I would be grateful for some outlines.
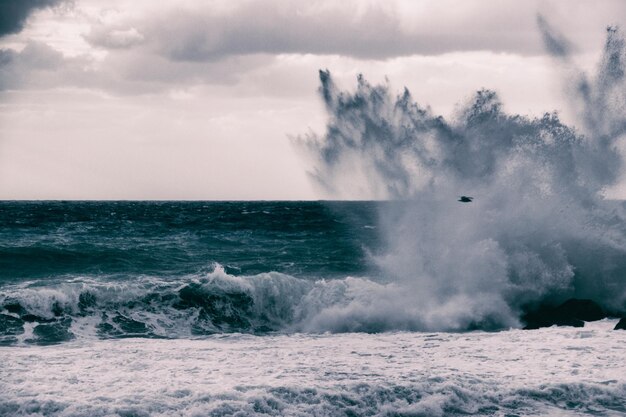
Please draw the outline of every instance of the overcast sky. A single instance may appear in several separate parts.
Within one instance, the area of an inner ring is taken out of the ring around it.
[[[353,89],[359,72],[372,82],[383,82],[386,76],[394,90],[408,87],[417,101],[446,116],[476,90],[485,87],[498,91],[508,112],[536,115],[557,109],[569,123],[575,123],[563,94],[560,71],[546,51],[538,27],[538,14],[569,40],[576,63],[591,70],[602,49],[607,24],[626,24],[626,1],[504,1],[500,0],[364,1],[265,1],[43,0],[8,0],[0,2],[0,199],[319,199],[307,176],[307,162],[288,138],[311,131],[323,132],[326,118],[318,94],[318,69],[329,69],[342,88]],[[626,198],[626,186],[620,185],[612,194]]]

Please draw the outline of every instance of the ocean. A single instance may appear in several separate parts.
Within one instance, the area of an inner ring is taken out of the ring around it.
[[[586,324],[584,328],[565,327],[523,331],[519,321],[512,325],[505,311],[498,318],[452,299],[467,312],[449,311],[446,317],[421,305],[421,297],[387,270],[389,238],[380,230],[396,212],[404,213],[414,202],[46,202],[0,202],[0,415],[9,416],[411,416],[477,415],[496,416],[559,415],[624,415],[626,411],[626,332],[614,331],[614,318]],[[452,206],[467,211],[473,208],[453,201]]]
[[[343,201],[289,202],[0,202],[0,416],[129,417],[164,416],[529,416],[626,416],[626,331],[614,330],[618,317],[626,315],[626,204],[610,199],[622,186],[626,111],[625,42],[615,27],[608,27],[604,51],[594,74],[576,68],[567,44],[543,25],[542,32],[548,49],[560,65],[577,126],[566,126],[555,111],[536,116],[509,114],[495,91],[480,89],[447,119],[414,100],[408,89],[397,95],[387,83],[373,86],[360,74],[353,90],[341,90],[328,70],[320,70],[320,94],[329,119],[325,130],[292,138],[306,160],[303,164],[320,196]],[[573,298],[595,306],[606,319],[584,323],[574,316],[576,326],[522,330],[532,316],[540,316]]]
[[[278,331],[297,325],[297,312],[302,298],[320,292],[318,300],[311,299],[310,308],[325,301],[322,292],[342,292],[342,288],[333,284],[351,285],[347,278],[365,282],[361,277],[373,267],[366,254],[379,245],[375,228],[377,203],[313,202],[1,202],[0,304],[5,311],[1,345],[31,344],[44,345],[79,339],[77,325],[101,339],[135,337],[170,338],[201,336],[234,332],[256,334]]]

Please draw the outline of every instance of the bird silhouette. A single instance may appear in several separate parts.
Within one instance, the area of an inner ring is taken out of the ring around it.
[[[472,202],[473,198],[474,197],[464,196],[460,196],[459,200],[457,201],[461,202],[466,203]]]

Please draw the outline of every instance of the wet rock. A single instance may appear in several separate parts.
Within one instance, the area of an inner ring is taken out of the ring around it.
[[[626,330],[626,317],[622,318],[621,318],[614,328],[614,330]]]
[[[605,319],[606,315],[602,308],[598,304],[591,300],[587,299],[570,299],[561,304],[557,309],[557,313],[559,314],[568,316],[585,321],[595,321]]]
[[[583,327],[585,321],[596,321],[606,318],[606,314],[600,306],[592,300],[584,299],[570,299],[556,307],[543,305],[528,312],[522,316],[522,321],[526,324],[524,329],[529,330],[556,325],[561,326]]]

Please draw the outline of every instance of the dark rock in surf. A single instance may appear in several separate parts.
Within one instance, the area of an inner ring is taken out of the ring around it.
[[[591,300],[587,299],[570,299],[561,304],[557,309],[557,313],[560,314],[572,317],[585,321],[597,321],[606,318],[606,315],[602,308],[598,304]]]
[[[539,318],[534,317],[530,318],[524,318],[523,320],[527,325],[522,329],[527,330],[535,330],[541,328],[555,326],[584,327],[584,321],[578,319],[568,318],[551,318],[541,317]]]
[[[583,327],[585,321],[596,321],[606,318],[606,314],[600,306],[592,300],[584,299],[570,299],[556,307],[552,306],[543,305],[527,312],[522,316],[522,320],[525,324],[524,329],[529,330],[553,326],[553,325],[564,326]]]
[[[620,320],[616,325],[613,330],[626,330],[626,317],[622,318]]]

